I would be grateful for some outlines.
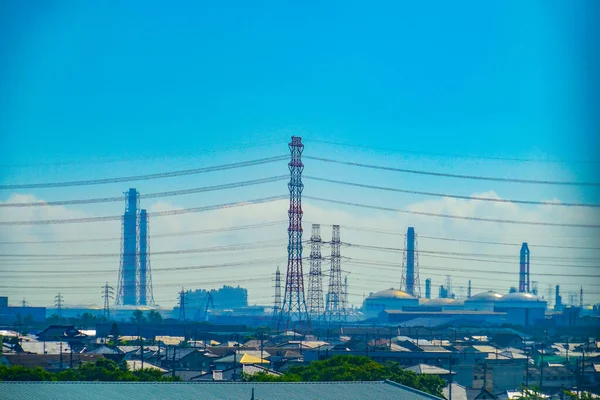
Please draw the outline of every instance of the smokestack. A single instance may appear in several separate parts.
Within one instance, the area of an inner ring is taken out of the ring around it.
[[[519,286],[519,292],[523,292],[530,293],[530,252],[528,246],[525,241],[522,245],[520,252],[520,263]]]
[[[471,280],[468,281],[467,297],[468,298],[472,297],[471,296]]]
[[[118,290],[116,304],[121,305],[136,305],[137,284],[138,256],[138,216],[139,194],[135,188],[131,188],[125,194],[125,210],[122,220],[122,232],[121,255]]]
[[[580,287],[580,297],[579,295],[580,304],[579,306],[582,310],[583,308],[583,289],[584,288]]]
[[[429,277],[425,282],[425,298],[430,299],[431,299],[431,280]]]

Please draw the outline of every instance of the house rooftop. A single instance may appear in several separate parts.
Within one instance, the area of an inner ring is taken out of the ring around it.
[[[449,370],[435,366],[426,364],[418,364],[411,367],[406,368],[406,370],[412,371],[419,374],[432,375],[448,375],[452,374],[453,376],[457,372],[450,372]]]
[[[175,383],[153,382],[0,382],[0,398],[7,400],[30,398],[39,398],[43,394],[43,399],[85,398],[86,400],[125,399],[176,398],[182,400],[214,400],[226,398],[233,400],[240,399],[247,400],[251,398],[264,399],[311,400],[315,399],[326,400],[344,400],[350,398],[389,400],[413,400],[440,399],[435,396],[389,381],[376,381],[372,382],[282,382],[278,383],[268,382],[193,382]]]

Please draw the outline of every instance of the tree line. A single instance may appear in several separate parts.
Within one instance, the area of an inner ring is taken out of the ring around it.
[[[160,370],[154,369],[141,369],[133,371],[129,370],[125,362],[117,363],[115,361],[107,359],[100,359],[100,360],[83,364],[77,368],[68,369],[57,372],[49,372],[39,367],[31,368],[19,366],[12,366],[0,365],[0,381],[119,381],[123,382],[130,381],[143,381],[147,382],[164,381],[180,381],[179,377],[164,376]]]

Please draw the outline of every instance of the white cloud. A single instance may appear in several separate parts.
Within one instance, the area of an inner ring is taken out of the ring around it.
[[[453,275],[454,287],[465,286],[470,278],[475,292],[488,288],[505,290],[517,284],[519,246],[491,245],[429,239],[435,237],[514,243],[530,242],[532,279],[540,282],[540,293],[545,295],[548,284],[562,283],[565,294],[583,284],[587,299],[597,302],[600,297],[600,280],[576,276],[599,274],[589,258],[600,258],[599,251],[547,248],[538,245],[598,246],[598,230],[481,222],[378,211],[367,212],[347,207],[304,201],[304,239],[310,238],[310,223],[321,223],[322,240],[330,241],[331,224],[340,224],[342,242],[385,247],[401,248],[404,240],[403,236],[353,230],[354,226],[372,230],[404,232],[408,226],[414,226],[419,236],[421,288],[424,293],[424,278],[432,277],[435,295],[446,274]],[[155,297],[160,304],[170,306],[175,303],[179,287],[217,287],[224,283],[240,283],[249,289],[251,302],[271,304],[273,291],[271,275],[278,264],[284,272],[286,268],[287,224],[283,223],[276,226],[202,234],[151,238],[151,252],[207,248],[232,244],[272,241],[274,246],[248,250],[151,256]],[[67,303],[100,303],[100,287],[106,280],[116,288],[119,263],[120,240],[109,241],[54,244],[0,245],[1,254],[115,254],[109,257],[60,260],[3,257],[0,261],[3,282],[15,287],[2,289],[14,302],[24,297],[33,304],[51,304],[59,285]],[[548,206],[520,206],[516,204],[443,198],[416,202],[406,208],[411,211],[521,221],[567,223],[599,223],[599,212],[589,209]],[[151,235],[232,227],[287,219],[288,200],[205,212],[152,218],[150,222]],[[370,265],[343,260],[343,269],[349,273],[350,303],[360,304],[362,294],[399,285],[401,253],[342,247],[342,255],[357,260],[395,264],[399,267]],[[1,226],[0,235],[2,241],[33,241],[99,238],[121,238],[120,221],[80,224]],[[96,215],[74,207],[0,208],[0,221],[80,218]],[[272,258],[277,260],[231,267],[173,271],[168,268],[243,262]],[[176,203],[158,201],[142,204],[151,212],[180,208]],[[41,201],[29,194],[14,194],[7,202]],[[60,274],[25,274],[25,270],[72,271]],[[430,252],[470,253],[461,260],[451,254],[431,254]],[[477,261],[487,259],[484,254],[496,254],[499,262]],[[497,193],[490,191],[473,196],[500,198]],[[46,286],[50,289],[21,289],[20,286]],[[310,264],[306,262],[303,269],[307,274]],[[326,246],[322,251],[325,257],[330,251]],[[305,245],[304,256],[308,256],[310,249]],[[567,276],[549,276],[543,274],[559,274]],[[324,261],[323,271],[330,267]],[[324,278],[324,291],[328,285]]]

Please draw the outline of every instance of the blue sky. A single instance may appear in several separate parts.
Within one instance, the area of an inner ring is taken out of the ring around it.
[[[0,137],[0,180],[9,183],[70,180],[155,172],[217,164],[287,153],[286,142],[292,134],[305,138],[306,154],[429,170],[534,179],[597,181],[597,163],[580,162],[598,159],[597,119],[589,112],[593,85],[589,54],[599,40],[589,38],[591,2],[528,1],[486,2],[383,2],[368,6],[363,2],[212,2],[190,2],[174,8],[157,2],[79,2],[27,3],[3,2],[0,19]],[[306,174],[461,195],[493,191],[505,198],[599,202],[599,190],[447,180],[380,173],[307,162]],[[213,184],[286,173],[284,162],[276,172],[271,166],[223,172],[207,176],[140,182],[135,186],[143,193]],[[421,199],[368,193],[313,183],[305,189],[313,195],[406,206]],[[186,207],[286,193],[283,183],[235,191],[217,192],[202,198],[179,198],[175,204]],[[25,193],[45,200],[118,195],[129,187],[123,184],[55,190],[45,189]],[[436,154],[572,161],[564,163],[500,161],[440,156]],[[121,213],[122,204],[88,206],[80,210],[103,215]],[[372,147],[356,148],[325,144],[318,140]],[[2,201],[14,194],[2,191]]]

